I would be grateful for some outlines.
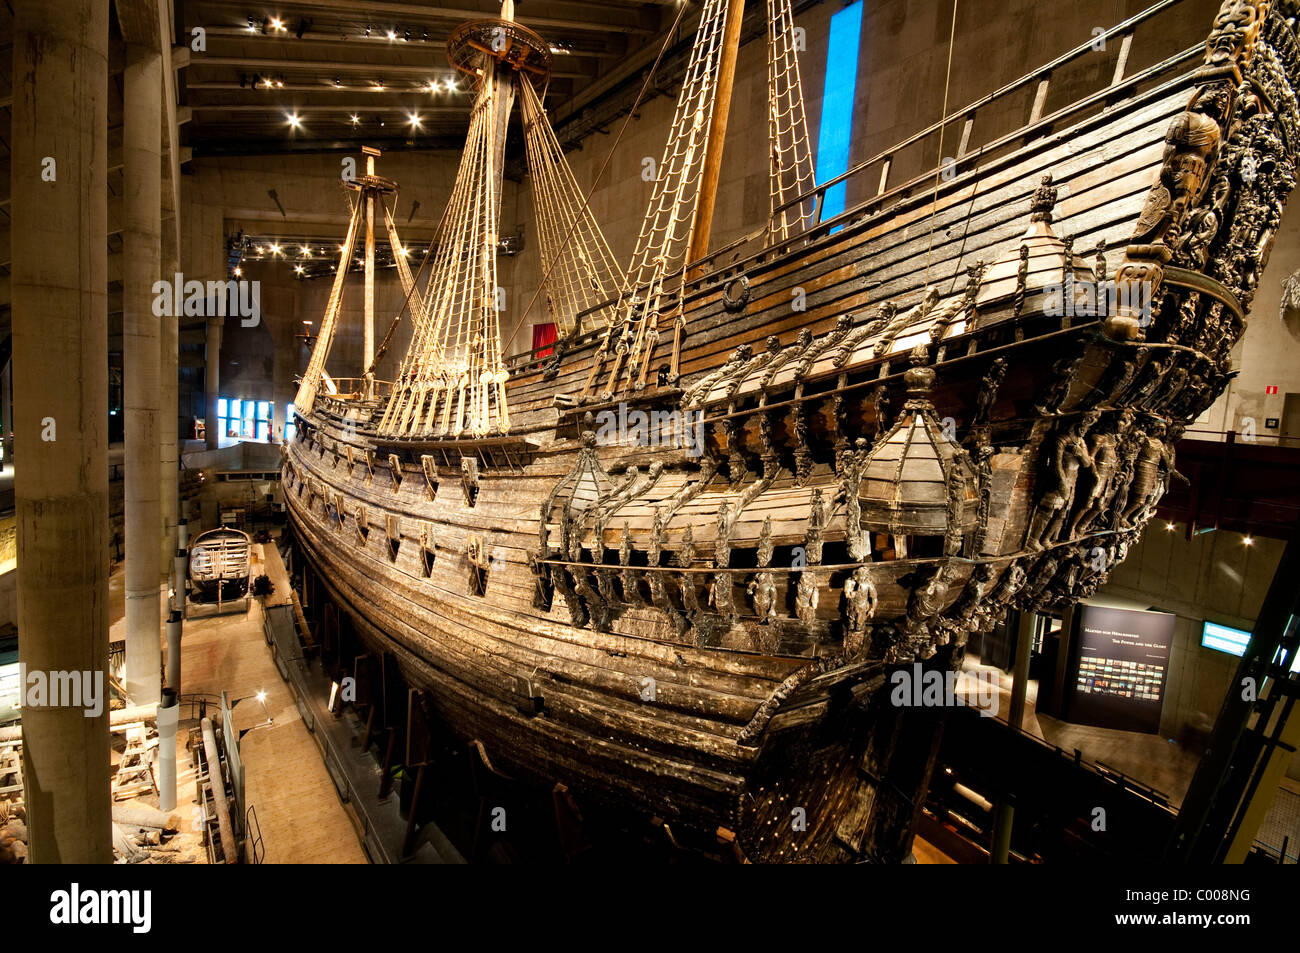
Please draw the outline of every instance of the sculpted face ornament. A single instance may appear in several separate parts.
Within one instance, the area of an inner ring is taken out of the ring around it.
[[[1211,34],[1207,40],[1207,66],[1222,67],[1237,66],[1239,58],[1244,63],[1249,58],[1270,4],[1267,0],[1256,2],[1249,0],[1225,0],[1216,17]]]

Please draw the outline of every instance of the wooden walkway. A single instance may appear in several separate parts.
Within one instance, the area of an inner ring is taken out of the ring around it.
[[[184,693],[201,692],[218,695],[224,690],[232,700],[242,698],[235,710],[236,729],[254,729],[245,734],[240,746],[246,770],[246,796],[256,813],[265,847],[265,864],[368,863],[350,816],[337,794],[317,748],[303,724],[288,686],[281,680],[265,641],[261,606],[255,598],[246,614],[186,620],[182,643],[182,684]],[[254,545],[253,577],[265,572],[276,585],[268,604],[288,601],[289,583],[275,547]],[[266,711],[253,695],[266,691]],[[263,728],[268,711],[273,724]]]

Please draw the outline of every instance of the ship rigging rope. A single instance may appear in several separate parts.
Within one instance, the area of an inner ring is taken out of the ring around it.
[[[957,19],[958,0],[953,0],[953,9],[946,69],[943,104],[939,128],[938,161],[936,167],[931,211],[930,216],[924,288],[929,289],[929,283],[934,232],[939,186],[944,164],[943,148],[944,136],[948,115],[948,108],[951,72],[955,43],[955,31]]]
[[[767,243],[773,244],[791,237],[812,224],[816,206],[814,166],[809,141],[805,108],[795,40],[796,35],[790,0],[768,0],[768,106],[770,209]]]
[[[667,33],[658,54],[620,128],[613,143],[584,198],[580,209],[564,238],[562,244],[567,244],[583,216],[587,214],[592,196],[600,184],[633,118],[636,114],[659,68],[670,43],[675,36],[689,4],[683,2],[679,4],[678,12],[673,24]],[[524,311],[514,324],[505,340],[512,340],[530,313],[538,297],[544,289],[550,276],[550,270],[560,261],[558,256],[548,268]]]
[[[587,330],[600,306],[615,296],[624,281],[624,274],[588,206],[578,207],[581,191],[556,136],[546,120],[542,102],[528,78],[521,76],[519,80],[528,165],[532,181],[542,260],[547,278],[544,282],[549,314],[564,337],[576,329]]]
[[[656,170],[655,184],[630,265],[620,303],[621,319],[611,325],[611,334],[620,332],[615,361],[604,391],[613,393],[625,368],[628,381],[633,380],[642,360],[648,360],[657,336],[661,311],[669,304],[678,315],[683,307],[679,288],[684,277],[676,267],[685,261],[698,214],[705,157],[716,104],[717,79],[723,54],[724,32],[729,4],[740,0],[706,0],[663,156]],[[670,275],[679,279],[673,289],[666,286]]]
[[[413,297],[419,300],[415,294],[419,281],[430,261],[435,247],[446,223],[446,208],[443,215],[430,241],[420,265],[406,290],[405,298],[375,354],[370,367],[366,369],[366,373],[373,373],[379,361],[386,351],[404,312],[410,307]],[[397,241],[396,228],[386,207],[385,212],[389,226],[391,243]],[[393,244],[394,255],[400,255],[399,244]],[[412,312],[413,327],[418,319],[415,312]]]
[[[324,372],[342,302],[342,293],[351,256],[360,226],[363,202],[359,201],[352,205],[348,229],[341,252],[340,261],[318,334],[317,340],[296,394],[294,404],[298,411],[304,414],[312,410]]]

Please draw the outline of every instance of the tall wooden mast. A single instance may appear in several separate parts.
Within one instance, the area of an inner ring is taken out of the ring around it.
[[[717,88],[705,154],[698,211],[695,220],[686,262],[695,262],[707,254],[727,128],[745,4],[744,0],[729,0],[723,38],[723,42],[717,77]]]
[[[362,366],[367,380],[374,357],[374,274],[375,252],[374,218],[375,206],[375,192],[371,189],[363,189],[363,196],[366,226],[364,253],[363,355]],[[375,177],[375,159],[381,152],[376,148],[363,146],[362,150],[366,158],[366,174],[369,179]],[[365,397],[371,397],[367,384]],[[394,255],[399,253],[394,249]]]

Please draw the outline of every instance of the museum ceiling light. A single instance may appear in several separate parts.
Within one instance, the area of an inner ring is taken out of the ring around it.
[[[301,127],[301,120],[295,112],[287,116],[287,121],[291,128],[298,129]]]
[[[278,32],[288,32],[282,20],[278,17],[271,17],[270,24],[272,29]]]

